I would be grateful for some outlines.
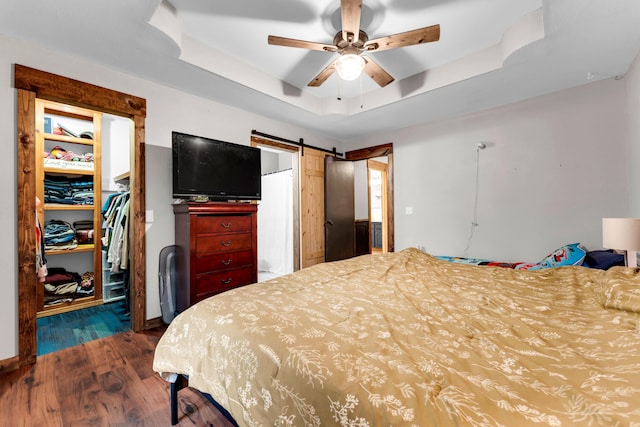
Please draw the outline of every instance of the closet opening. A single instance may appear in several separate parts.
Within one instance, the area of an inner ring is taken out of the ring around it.
[[[18,256],[18,338],[17,357],[1,368],[10,370],[35,362],[37,353],[37,315],[39,311],[38,289],[41,285],[37,273],[37,236],[34,231],[37,215],[37,165],[43,154],[37,153],[36,100],[54,102],[126,119],[129,145],[126,149],[130,157],[130,224],[127,232],[130,244],[129,253],[134,254],[129,259],[129,292],[125,292],[130,298],[130,328],[136,332],[147,328],[145,304],[146,285],[145,274],[146,259],[145,254],[145,166],[144,133],[146,110],[146,100],[138,97],[16,64],[14,68],[14,83],[17,93],[17,150],[18,174],[17,178]],[[95,258],[99,258],[101,263],[102,252],[92,250]],[[102,272],[98,269],[97,276],[96,280],[102,280]],[[70,141],[79,142],[81,135],[77,138],[72,135]]]
[[[38,275],[40,283],[37,289],[37,356],[42,355],[122,332],[130,329],[129,268],[128,237],[130,161],[131,131],[133,124],[130,119],[64,104],[36,99],[36,152],[41,155],[36,157],[36,183],[38,223],[41,227],[41,243],[38,247]]]

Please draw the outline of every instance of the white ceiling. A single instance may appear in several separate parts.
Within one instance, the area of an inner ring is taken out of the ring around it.
[[[320,88],[310,88],[305,85],[337,55],[267,44],[268,34],[329,44],[340,27],[339,0],[245,0],[223,1],[201,0],[116,0],[102,1],[72,0],[0,0],[0,33],[24,39],[76,56],[81,56],[131,74],[210,99],[321,132],[339,140],[415,125],[484,109],[605,78],[624,75],[640,49],[640,0],[363,0],[361,27],[372,39],[436,24],[441,25],[441,37],[437,42],[368,54],[397,80],[382,89],[366,76],[348,83],[333,75]]]

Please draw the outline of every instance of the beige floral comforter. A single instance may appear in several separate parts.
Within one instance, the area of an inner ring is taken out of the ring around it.
[[[417,250],[409,249],[394,254],[365,256],[339,262],[318,265],[278,279],[233,290],[203,301],[176,317],[160,341],[155,353],[154,370],[166,377],[168,373],[188,374],[190,386],[209,393],[231,413],[240,426],[530,426],[640,426],[640,275],[634,269],[618,267],[606,272],[574,266],[534,272],[465,265],[438,260]]]

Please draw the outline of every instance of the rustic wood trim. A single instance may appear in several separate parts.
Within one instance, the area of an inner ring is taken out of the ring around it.
[[[0,373],[13,371],[18,369],[21,367],[20,360],[19,356],[15,356],[13,357],[8,359],[0,360]]]
[[[130,246],[130,299],[131,327],[134,332],[139,332],[145,329],[146,311],[146,228],[145,224],[146,210],[146,185],[145,181],[146,173],[145,140],[145,120],[143,116],[136,115],[132,118],[133,122],[133,139],[135,143],[131,148],[131,167],[133,172],[130,176],[130,217],[133,221],[133,227],[129,229],[130,234],[129,241],[133,242]]]
[[[145,242],[145,132],[146,100],[141,98],[16,64],[14,68],[14,85],[18,92],[17,120],[18,124],[18,266],[18,337],[18,367],[36,362],[36,290],[37,280],[35,270],[35,237],[33,231],[35,223],[35,187],[34,168],[36,156],[35,149],[35,99],[45,99],[130,118],[133,122],[133,143],[131,160],[133,165],[133,174],[131,178],[132,222],[130,233],[132,243],[130,267],[131,327],[136,332],[144,330],[146,314],[146,265]],[[0,363],[15,367],[15,362],[0,361]]]
[[[18,252],[18,357],[19,365],[35,363],[37,351],[36,337],[37,289],[38,280],[36,270],[36,237],[34,231],[36,220],[36,170],[34,160],[36,140],[35,117],[35,93],[24,90],[18,90],[17,139],[17,175],[18,186],[17,190]]]
[[[299,147],[294,146],[283,143],[278,142],[254,136],[251,136],[251,140],[252,146],[256,147],[258,145],[263,145],[282,150],[287,151],[294,153],[299,151]]]
[[[368,147],[351,151],[345,153],[345,159],[354,161],[359,160],[364,160],[373,158],[378,157],[383,157],[388,155],[393,152],[393,144],[391,143],[376,146]]]
[[[144,330],[150,330],[158,328],[162,328],[166,327],[161,317],[157,317],[155,318],[146,320],[146,321],[144,325]]]
[[[71,103],[75,105],[116,115],[131,117],[138,116],[146,117],[146,99],[108,89],[102,87],[17,64],[14,67],[15,80],[14,85],[16,89],[21,89],[36,93],[36,97],[64,103]],[[50,79],[55,78],[55,85]]]
[[[395,243],[394,242],[394,197],[393,174],[393,143],[389,143],[376,146],[368,147],[351,151],[345,153],[345,159],[353,161],[365,160],[377,157],[382,157],[386,156],[388,160],[387,165],[387,233],[388,237],[387,244],[387,252],[394,252]]]
[[[337,152],[335,147],[331,150],[324,148],[306,144],[301,137],[299,141],[295,141],[280,137],[260,132],[256,130],[251,130],[252,137],[254,136],[263,137],[274,141],[278,141],[295,146],[301,148],[301,155],[304,156],[304,151],[305,147],[318,151],[330,154],[334,156],[338,156],[342,157],[343,153]]]

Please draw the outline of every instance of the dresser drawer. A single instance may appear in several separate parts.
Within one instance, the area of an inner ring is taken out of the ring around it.
[[[195,219],[195,228],[196,234],[218,233],[237,232],[247,232],[251,230],[252,218],[250,215],[198,215]]]
[[[225,252],[229,252],[248,249],[252,248],[252,233],[238,233],[234,234],[204,235],[196,236],[196,254],[200,256],[204,254],[208,254]]]
[[[196,291],[197,299],[200,300],[212,295],[218,293],[240,286],[252,283],[253,279],[253,266],[249,267],[213,273],[201,274],[196,277]]]
[[[196,257],[196,274],[219,271],[232,268],[236,268],[250,266],[253,264],[253,253],[251,250],[201,256]]]

